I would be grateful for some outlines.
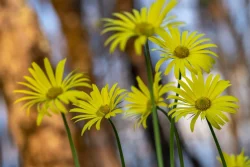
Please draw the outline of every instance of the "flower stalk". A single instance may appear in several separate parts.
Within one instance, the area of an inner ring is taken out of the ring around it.
[[[171,122],[170,133],[170,166],[173,167],[175,166],[174,161],[174,132],[176,131],[175,128],[175,118],[171,118]],[[179,73],[179,80],[181,80],[181,76],[182,78],[180,71]],[[177,89],[178,88],[180,88],[180,85],[178,81]],[[178,101],[179,100],[175,99],[174,103],[177,103]],[[177,105],[175,105],[174,104],[173,109],[177,107]],[[178,92],[177,94],[176,92],[176,96],[179,96]]]
[[[208,125],[212,135],[218,151],[220,156],[223,167],[227,167],[225,159],[223,154],[219,143],[215,133],[212,126],[208,120],[207,121]]]
[[[156,151],[158,166],[158,167],[162,167],[164,166],[163,163],[162,149],[160,135],[159,124],[158,117],[156,109],[155,98],[154,100],[153,83],[153,75],[152,64],[150,56],[148,41],[147,41],[144,47],[144,54],[146,62],[147,75],[149,86],[151,100],[152,108],[153,126],[154,131],[154,135]]]
[[[70,145],[72,153],[72,154],[74,161],[75,167],[80,167],[79,161],[78,158],[76,149],[74,145],[72,137],[69,126],[68,125],[66,118],[64,113],[61,113],[63,119],[64,125],[66,130]]]
[[[125,167],[125,162],[122,149],[120,141],[119,136],[114,124],[113,123],[111,119],[108,119],[112,127],[115,134],[118,147],[119,152],[120,154],[120,158],[122,166],[123,167]]]
[[[175,126],[174,130],[175,136],[177,147],[178,153],[180,164],[181,167],[184,167],[184,162],[182,150],[181,143],[178,131],[177,130]],[[163,108],[157,107],[157,109],[158,109],[167,117],[170,122],[171,122],[171,117],[168,116],[167,112],[162,109]]]

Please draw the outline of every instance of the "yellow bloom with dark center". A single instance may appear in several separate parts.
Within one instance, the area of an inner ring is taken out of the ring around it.
[[[228,167],[250,167],[250,159],[249,157],[244,155],[244,150],[242,150],[242,152],[238,155],[230,155],[224,152],[223,151],[223,155],[225,159],[227,166]],[[221,163],[221,161],[220,157],[217,157],[217,158]]]
[[[196,74],[203,71],[209,73],[215,61],[210,55],[217,56],[217,54],[209,49],[213,48],[218,46],[214,45],[209,38],[202,38],[205,34],[200,34],[195,31],[190,33],[187,31],[181,32],[176,28],[174,28],[169,31],[170,32],[162,31],[157,34],[161,37],[150,37],[149,39],[156,44],[162,48],[158,49],[152,49],[154,50],[158,50],[162,52],[161,59],[157,62],[156,67],[156,71],[158,71],[161,65],[166,61],[170,60],[169,64],[165,70],[165,75],[169,74],[172,68],[174,72],[176,78],[178,78],[180,72],[184,77],[186,74],[186,68],[191,72]]]
[[[173,117],[175,117],[177,122],[181,118],[190,114],[193,116],[190,126],[192,132],[194,129],[195,123],[198,117],[201,116],[201,119],[207,119],[211,123],[214,128],[220,129],[225,123],[229,121],[227,117],[223,112],[230,113],[235,113],[238,106],[235,102],[239,101],[234,96],[222,95],[221,94],[225,89],[231,85],[229,81],[224,80],[220,80],[220,75],[216,75],[215,78],[211,73],[205,82],[203,76],[200,72],[197,77],[192,73],[192,80],[184,76],[186,82],[180,80],[178,81],[181,87],[182,88],[170,87],[170,90],[174,92],[179,94],[179,96],[173,95],[169,95],[167,99],[176,99],[179,101],[176,103],[174,102],[169,105],[170,108],[177,104],[177,108],[173,108],[169,113]]]
[[[77,106],[77,108],[71,109],[70,112],[75,112],[80,114],[72,118],[76,120],[75,122],[81,121],[84,120],[89,120],[84,126],[82,130],[82,135],[88,129],[89,131],[91,127],[96,123],[96,129],[100,131],[100,126],[102,118],[110,119],[108,118],[113,117],[117,114],[122,112],[120,105],[123,99],[126,94],[126,90],[120,88],[116,86],[119,84],[115,83],[109,90],[109,86],[108,84],[99,91],[99,90],[95,84],[92,85],[93,89],[93,91],[89,94],[91,95],[85,94],[84,99],[80,100],[79,100],[73,105]]]
[[[136,77],[138,83],[139,89],[138,89],[134,86],[131,87],[132,92],[129,92],[127,97],[124,99],[129,103],[125,106],[126,108],[125,117],[130,117],[135,119],[136,121],[135,127],[139,127],[142,124],[145,129],[147,127],[146,122],[146,121],[148,117],[152,112],[152,106],[150,94],[148,87],[144,84],[140,77]],[[154,97],[155,102],[158,107],[167,107],[167,105],[165,101],[164,100],[163,95],[169,90],[169,86],[171,83],[170,84],[162,85],[159,83],[161,79],[161,73],[159,72],[155,74],[154,81],[153,85]]]
[[[142,46],[146,43],[147,38],[156,34],[159,30],[163,30],[165,28],[174,27],[183,24],[183,22],[174,21],[176,17],[174,16],[168,16],[168,14],[176,5],[178,1],[176,0],[171,0],[165,5],[166,0],[157,0],[153,2],[149,8],[144,7],[139,11],[134,8],[132,13],[127,12],[119,13],[115,13],[113,14],[117,19],[104,18],[103,20],[105,21],[104,27],[102,34],[109,32],[114,32],[114,34],[107,39],[105,43],[105,46],[111,43],[110,52],[114,52],[115,48],[119,45],[120,49],[123,51],[125,50],[126,44],[131,37],[135,37],[134,47],[137,54],[140,55],[142,50]]]
[[[44,59],[45,73],[34,61],[32,64],[32,68],[29,68],[29,73],[30,71],[31,76],[24,76],[26,82],[18,82],[18,84],[23,85],[31,90],[16,90],[13,92],[24,94],[24,97],[19,98],[14,102],[17,103],[23,101],[27,101],[23,106],[23,108],[26,108],[29,115],[30,111],[30,108],[36,104],[38,112],[37,121],[37,125],[41,125],[40,124],[42,120],[45,115],[50,115],[52,111],[52,113],[57,113],[62,112],[66,114],[67,110],[64,105],[70,102],[75,102],[77,98],[81,98],[84,95],[83,92],[76,90],[72,90],[73,88],[82,86],[90,88],[89,80],[84,74],[80,73],[71,72],[64,78],[63,78],[66,59],[61,60],[57,65],[55,74],[48,59],[46,58]]]

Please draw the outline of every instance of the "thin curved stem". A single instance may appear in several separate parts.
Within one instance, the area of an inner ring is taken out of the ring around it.
[[[207,121],[208,125],[212,135],[218,151],[223,165],[223,167],[227,167],[226,162],[224,157],[219,143],[215,133],[212,126],[208,120]]]
[[[175,118],[171,118],[171,122],[170,133],[170,166],[173,167],[175,166],[174,159],[174,139],[175,123]],[[179,71],[179,80],[181,80],[181,74]],[[180,84],[178,82],[177,88],[180,88]],[[174,104],[173,109],[177,107],[177,105],[175,105]],[[174,102],[177,103],[178,101],[176,98]],[[179,96],[178,92],[176,95],[177,96]]]
[[[180,139],[179,134],[176,128],[176,126],[174,129],[176,142],[177,146],[178,153],[180,162],[180,166],[183,167],[184,167],[184,162],[182,149]],[[167,112],[162,109],[159,107],[157,107],[168,119],[171,123],[171,118],[168,116]]]
[[[76,149],[74,145],[72,137],[69,126],[68,125],[66,118],[64,113],[61,113],[63,119],[64,125],[66,130],[70,145],[72,154],[74,161],[75,167],[80,167],[79,161],[78,158]]]
[[[115,134],[118,147],[119,152],[120,154],[120,158],[122,166],[123,167],[125,167],[125,162],[122,149],[119,136],[114,124],[113,123],[111,119],[108,119],[112,127]]]
[[[147,41],[144,47],[144,52],[146,63],[147,75],[149,86],[151,101],[152,107],[152,111],[153,125],[154,135],[156,151],[158,166],[158,167],[162,167],[164,166],[163,162],[162,149],[160,135],[159,124],[158,117],[156,109],[155,98],[154,100],[153,83],[153,73],[152,64],[150,56],[148,41]]]
[[[170,166],[173,167],[175,166],[174,157],[174,133],[175,129],[174,124],[174,120],[172,117],[171,121],[170,132]]]

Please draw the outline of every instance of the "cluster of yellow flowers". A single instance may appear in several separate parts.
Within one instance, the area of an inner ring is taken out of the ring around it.
[[[217,56],[217,54],[209,49],[217,46],[210,42],[210,38],[201,38],[205,35],[197,32],[191,32],[185,31],[181,33],[177,26],[183,23],[173,20],[176,16],[168,16],[169,11],[175,7],[177,0],[172,0],[164,7],[165,0],[158,0],[151,5],[150,9],[142,8],[141,11],[133,10],[133,14],[125,12],[113,14],[119,19],[105,19],[106,22],[103,34],[110,31],[115,32],[105,43],[111,43],[110,52],[113,52],[115,47],[120,43],[120,49],[124,50],[126,43],[131,36],[136,36],[135,45],[135,50],[141,55],[141,46],[145,44],[148,39],[158,45],[161,49],[153,49],[162,52],[161,58],[157,63],[155,69],[156,72],[154,84],[154,95],[157,106],[167,106],[162,97],[167,91],[172,91],[178,94],[178,96],[169,95],[167,99],[176,99],[182,102],[171,103],[170,107],[177,104],[181,106],[171,110],[168,114],[177,117],[176,122],[183,116],[190,114],[194,115],[191,125],[193,131],[195,122],[200,114],[202,119],[207,118],[215,128],[220,129],[220,125],[224,125],[228,119],[223,112],[235,113],[238,106],[234,103],[238,100],[232,96],[219,96],[230,85],[229,81],[220,80],[219,74],[214,77],[210,74],[205,82],[202,71],[209,73],[215,61],[210,55]],[[142,123],[145,128],[147,126],[145,120],[151,111],[150,106],[150,97],[148,89],[141,80],[137,78],[141,92],[132,86],[132,92],[128,94],[127,102],[131,103],[126,105],[128,109],[126,112],[129,115],[133,115],[141,117],[139,124]],[[158,85],[160,78],[159,67],[168,60],[170,61],[165,71],[166,76],[173,68],[176,79],[180,75],[184,77],[186,82],[179,80],[178,82],[182,88],[177,88],[169,85]],[[192,78],[186,77],[186,69],[191,72]],[[166,24],[165,19],[172,21]]]
[[[244,150],[242,150],[242,151],[239,155],[235,156],[236,155],[230,155],[226,153],[223,153],[223,155],[224,155],[227,166],[228,167],[250,167],[250,159],[249,157],[244,155]],[[217,159],[221,162],[222,162],[220,158],[218,157]]]
[[[189,128],[194,131],[195,123],[198,118],[205,119],[215,128],[220,129],[229,119],[225,113],[235,113],[238,106],[235,102],[239,101],[234,96],[222,95],[223,91],[232,84],[228,81],[220,79],[220,75],[215,75],[209,74],[205,80],[203,72],[209,73],[215,61],[213,56],[217,57],[217,54],[210,49],[217,47],[209,38],[204,38],[204,35],[197,32],[180,31],[179,26],[185,23],[175,20],[176,16],[169,15],[169,12],[175,7],[178,2],[177,0],[170,0],[166,5],[164,0],[156,0],[148,9],[144,7],[139,11],[134,9],[132,12],[114,13],[115,19],[106,18],[102,20],[105,22],[103,33],[114,33],[106,40],[105,45],[110,44],[110,53],[114,52],[118,45],[121,50],[124,51],[128,40],[133,37],[135,50],[138,55],[142,55],[142,46],[145,46],[149,40],[157,45],[161,48],[152,49],[161,52],[161,57],[155,67],[155,72],[153,86],[153,93],[155,104],[158,108],[170,108],[168,115],[177,121],[181,118],[189,115],[193,116]],[[37,122],[39,126],[44,116],[49,116],[53,113],[68,112],[64,105],[72,102],[76,107],[69,111],[80,114],[72,118],[78,121],[89,120],[84,126],[82,130],[82,134],[93,125],[96,124],[96,129],[99,130],[103,118],[109,119],[123,112],[121,104],[124,99],[125,103],[125,117],[131,117],[136,120],[135,127],[142,125],[145,129],[147,126],[146,122],[148,117],[152,112],[152,102],[149,88],[143,82],[138,75],[137,80],[139,89],[133,86],[131,88],[131,92],[119,88],[117,83],[110,87],[107,85],[100,90],[95,84],[91,85],[87,76],[76,72],[72,72],[63,79],[65,59],[59,62],[55,72],[53,70],[47,58],[44,58],[45,74],[36,63],[32,63],[32,68],[28,69],[33,77],[25,76],[26,82],[18,82],[31,90],[17,90],[14,92],[26,95],[15,102],[27,101],[24,106],[29,111],[32,106],[36,105],[38,113]],[[169,62],[163,74],[168,75],[173,68],[174,75],[178,81],[178,87],[173,86],[173,83],[163,84],[160,83],[162,75],[160,68],[165,62]],[[242,153],[238,159],[233,156],[226,156],[227,165],[246,163],[241,167],[249,167],[250,163]],[[93,89],[89,94],[73,89],[80,86],[91,88]],[[171,104],[167,104],[166,99],[174,100]],[[176,94],[171,94],[164,98],[167,92],[172,92]],[[189,71],[191,78],[186,72]]]

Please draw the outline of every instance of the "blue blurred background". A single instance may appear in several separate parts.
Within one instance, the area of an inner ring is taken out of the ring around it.
[[[21,166],[28,167],[69,167],[73,164],[67,139],[60,116],[55,115],[51,118],[46,119],[41,127],[35,127],[35,113],[28,118],[18,105],[13,105],[13,101],[18,97],[11,92],[17,87],[16,82],[22,80],[22,76],[26,74],[32,61],[40,62],[46,56],[50,57],[54,65],[63,58],[67,57],[67,72],[76,68],[89,74],[93,82],[101,87],[107,83],[111,84],[118,82],[121,87],[128,89],[135,83],[135,76],[140,75],[146,82],[146,76],[143,56],[136,56],[133,50],[132,43],[129,43],[125,53],[116,50],[114,54],[110,55],[107,47],[102,46],[108,35],[101,36],[102,25],[101,18],[106,17],[111,17],[113,12],[130,11],[134,8],[138,9],[144,6],[149,6],[153,0],[30,0],[26,1],[20,0],[1,0],[0,5],[0,167],[17,167]],[[216,51],[219,55],[212,73],[220,73],[223,78],[231,81],[232,85],[226,93],[231,94],[239,98],[240,109],[237,114],[230,116],[230,122],[221,130],[216,132],[223,150],[228,153],[237,154],[244,148],[246,155],[250,155],[250,105],[249,101],[250,69],[249,63],[250,55],[250,0],[180,0],[179,4],[171,13],[177,15],[179,20],[185,21],[186,25],[182,30],[198,31],[203,33],[219,46]],[[94,128],[81,137],[80,132],[83,123],[70,125],[75,138],[82,167],[113,167],[120,166],[118,153],[112,131],[107,123],[103,121],[101,130],[97,132]],[[190,119],[181,119],[177,124],[183,145],[186,167],[217,167],[221,166],[216,158],[218,154],[209,130],[205,121],[197,121],[195,132],[191,132],[189,128]],[[156,161],[151,120],[148,121],[149,127],[145,130],[141,128],[133,130],[133,121],[126,120],[119,116],[115,120],[120,136],[125,155],[127,167],[156,167]],[[169,138],[169,122],[163,115],[159,114],[160,118],[165,166],[169,166],[168,142]],[[165,83],[175,79],[172,74],[163,78]],[[154,64],[159,58],[159,53],[153,52],[152,57]],[[179,166],[177,158],[175,165]],[[156,47],[151,43],[150,48]],[[68,115],[69,120],[72,115]]]

